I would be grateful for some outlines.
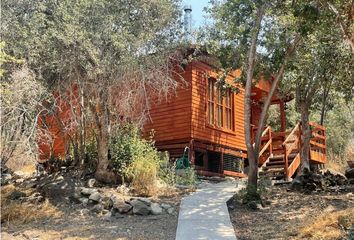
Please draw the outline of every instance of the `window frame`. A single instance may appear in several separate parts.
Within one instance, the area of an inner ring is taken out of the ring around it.
[[[235,134],[235,123],[234,94],[231,89],[227,89],[227,93],[221,97],[221,103],[219,98],[221,92],[220,87],[216,86],[216,79],[210,77],[206,79],[206,126],[209,128],[216,129],[219,131]],[[221,110],[221,124],[218,124],[218,114]],[[227,124],[227,116],[230,116],[229,122]],[[211,95],[210,91],[212,87],[213,92]],[[211,124],[210,119],[214,119]],[[211,105],[213,108],[212,110],[210,109]],[[213,116],[209,115],[213,112]],[[227,99],[229,101],[227,104]],[[228,127],[230,124],[230,128]],[[209,98],[212,97],[212,99]]]

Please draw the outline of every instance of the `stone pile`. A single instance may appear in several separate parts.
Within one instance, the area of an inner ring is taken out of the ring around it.
[[[166,213],[173,214],[175,211],[174,207],[168,204],[161,204],[153,202],[150,199],[141,197],[132,198],[128,200],[124,200],[124,199],[116,195],[107,196],[95,188],[81,187],[76,189],[74,196],[72,196],[71,200],[77,203],[82,204],[85,208],[89,209],[93,212],[99,214],[103,214],[107,216],[121,216],[122,214],[137,215],[158,215]]]
[[[336,172],[332,170],[325,170],[327,171],[319,172],[309,172],[308,174],[300,175],[302,176],[297,176],[292,182],[290,186],[290,190],[303,191],[305,192],[322,191],[332,187],[342,186],[348,184],[349,182],[346,176],[338,172]]]
[[[348,168],[345,172],[345,176],[347,177],[350,184],[354,184],[354,161],[350,161],[353,163],[351,164],[348,163],[349,167]]]

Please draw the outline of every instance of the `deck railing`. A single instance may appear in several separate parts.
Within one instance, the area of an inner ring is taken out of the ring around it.
[[[301,123],[299,122],[291,131],[279,132],[273,132],[271,127],[269,126],[264,129],[261,136],[261,149],[259,153],[259,166],[262,166],[273,154],[278,155],[283,155],[284,167],[284,177],[287,179],[294,175],[294,174],[299,167],[301,162],[300,151],[302,147],[301,134]],[[313,122],[310,122],[312,136],[310,142],[310,160],[319,163],[326,163],[326,143],[325,128],[322,126]],[[253,128],[252,136],[256,136],[255,135],[256,128]],[[291,158],[293,160],[290,162]],[[290,155],[293,153],[291,157]]]

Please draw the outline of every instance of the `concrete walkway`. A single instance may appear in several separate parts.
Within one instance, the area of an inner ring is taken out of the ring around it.
[[[236,238],[233,227],[231,223],[226,203],[234,194],[244,186],[242,182],[235,180],[229,180],[219,183],[214,183],[204,182],[198,186],[197,191],[186,197],[181,202],[176,236],[176,240],[219,240],[223,239],[232,240],[236,240]]]

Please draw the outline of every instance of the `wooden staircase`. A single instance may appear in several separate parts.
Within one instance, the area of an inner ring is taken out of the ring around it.
[[[278,180],[283,179],[288,180],[294,176],[299,168],[301,163],[300,152],[302,147],[301,134],[301,123],[298,123],[291,132],[273,132],[270,126],[266,127],[262,134],[261,145],[261,150],[259,156],[259,174]],[[313,164],[322,164],[326,163],[325,127],[312,122],[310,122],[312,137],[310,143],[310,162]]]

